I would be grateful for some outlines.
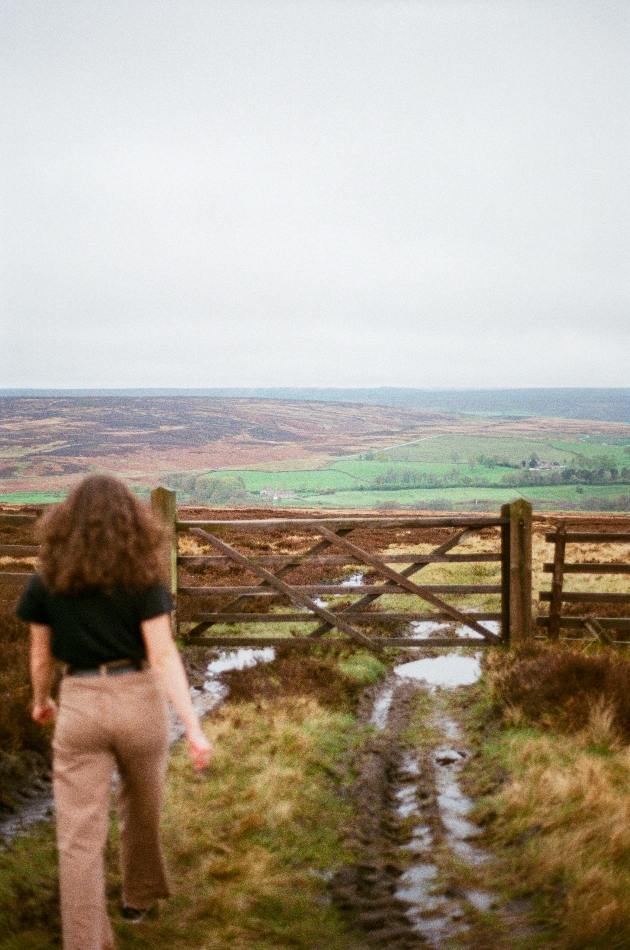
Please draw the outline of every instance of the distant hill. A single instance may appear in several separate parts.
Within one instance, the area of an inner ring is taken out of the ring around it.
[[[544,388],[516,389],[428,390],[390,387],[372,388],[265,388],[163,389],[130,389],[50,390],[24,389],[0,390],[0,398],[32,397],[135,398],[179,398],[184,397],[264,399],[319,402],[348,402],[370,405],[484,415],[532,416],[605,421],[630,424],[630,389]]]

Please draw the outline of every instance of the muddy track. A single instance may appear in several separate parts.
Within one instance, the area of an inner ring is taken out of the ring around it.
[[[459,788],[459,771],[471,753],[460,734],[458,725],[441,708],[435,693],[425,720],[435,739],[421,748],[406,743],[404,733],[416,711],[414,697],[426,688],[420,683],[401,680],[392,673],[382,685],[367,690],[362,699],[359,717],[379,730],[356,758],[357,777],[350,791],[358,818],[345,832],[345,846],[354,859],[352,866],[339,871],[332,880],[333,899],[354,926],[363,931],[366,945],[400,950],[423,946],[454,946],[488,950],[514,946],[514,939],[531,935],[535,929],[527,918],[531,908],[505,902],[485,886],[490,855],[475,840],[482,831],[467,818],[473,804]]]
[[[360,716],[366,723],[372,719],[376,702],[391,689],[391,704],[386,712],[387,724],[363,749],[355,765],[358,775],[352,786],[351,793],[358,817],[354,825],[345,832],[345,847],[356,860],[356,864],[338,871],[332,882],[333,899],[355,925],[364,931],[367,944],[400,950],[422,946],[426,941],[413,927],[407,914],[408,904],[395,896],[404,869],[399,860],[399,849],[405,840],[404,823],[395,816],[395,783],[405,768],[404,750],[401,745],[401,735],[410,718],[409,702],[418,687],[393,682],[383,687],[368,690],[361,701]]]

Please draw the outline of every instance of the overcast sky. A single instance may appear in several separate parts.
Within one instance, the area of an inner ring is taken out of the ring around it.
[[[415,387],[630,386],[629,228],[630,4],[623,0],[145,0],[0,0],[0,112],[2,124],[0,387],[259,386],[410,386]]]

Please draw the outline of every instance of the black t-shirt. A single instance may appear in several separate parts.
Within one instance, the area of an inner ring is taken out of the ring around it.
[[[39,575],[34,574],[30,579],[20,599],[16,612],[18,617],[28,622],[49,625],[52,629],[51,649],[55,658],[77,668],[94,668],[104,663],[126,658],[138,661],[147,658],[140,626],[141,622],[169,612],[174,608],[171,596],[162,584],[141,591],[129,592],[119,588],[110,595],[98,590],[88,590],[76,595],[53,593],[46,588]]]

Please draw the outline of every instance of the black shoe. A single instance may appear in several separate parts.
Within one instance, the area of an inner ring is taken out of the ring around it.
[[[120,905],[120,914],[128,923],[137,924],[143,921],[147,915],[148,909],[138,909],[130,907],[124,904]]]

